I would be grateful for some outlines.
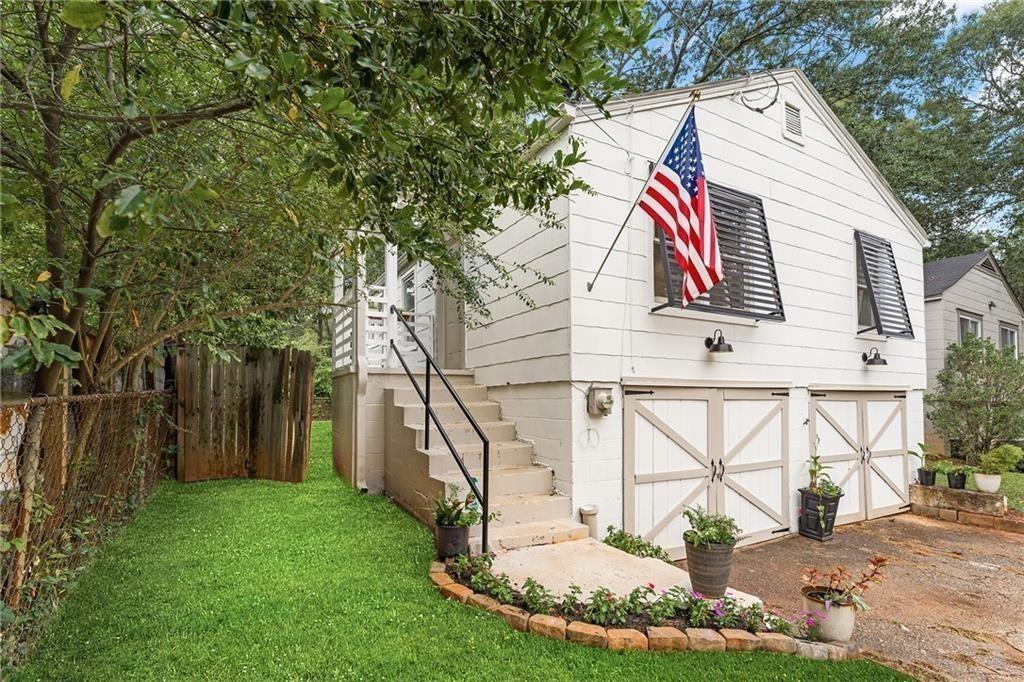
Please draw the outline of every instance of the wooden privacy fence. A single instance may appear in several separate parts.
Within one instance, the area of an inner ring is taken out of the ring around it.
[[[238,347],[230,349],[237,361],[220,361],[206,348],[184,346],[179,349],[176,370],[178,405],[178,443],[177,478],[181,481],[244,477],[300,482],[304,480],[309,456],[314,358],[309,351]]]

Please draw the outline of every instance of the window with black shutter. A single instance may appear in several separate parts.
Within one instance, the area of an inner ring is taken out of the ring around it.
[[[699,310],[767,320],[786,320],[762,202],[761,198],[708,182],[708,192],[717,232],[725,279],[687,306],[686,310]],[[653,307],[654,311],[668,307],[681,307],[681,294],[684,276],[675,259],[673,243],[667,239],[661,229],[655,228],[654,255],[654,294],[665,301]]]
[[[892,247],[890,242],[870,234],[856,231],[858,293],[859,325],[868,325],[858,332],[874,331],[888,337],[915,338]]]

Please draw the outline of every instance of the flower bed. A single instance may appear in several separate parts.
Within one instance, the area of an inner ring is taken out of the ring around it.
[[[812,642],[822,616],[816,613],[801,613],[797,622],[792,622],[758,604],[743,606],[731,598],[711,599],[681,588],[674,588],[657,595],[653,584],[639,587],[626,597],[620,597],[603,588],[596,589],[586,600],[574,585],[567,594],[557,597],[529,578],[519,591],[504,574],[494,575],[490,570],[490,558],[486,557],[459,557],[446,563],[432,562],[429,576],[446,598],[495,613],[516,630],[601,648],[664,651],[764,651],[793,654],[814,659],[843,660],[860,656],[856,645]]]

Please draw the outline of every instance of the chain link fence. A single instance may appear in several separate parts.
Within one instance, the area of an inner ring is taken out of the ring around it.
[[[0,612],[0,630],[3,648],[0,669],[19,664],[45,616],[50,613],[87,559],[117,527],[130,518],[152,492],[158,479],[174,427],[168,412],[172,398],[166,391],[37,398],[0,403],[0,574],[3,602]]]

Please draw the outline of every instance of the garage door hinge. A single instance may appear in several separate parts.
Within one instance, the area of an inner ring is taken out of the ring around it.
[[[624,395],[654,395],[655,392],[652,390],[626,390]]]
[[[772,392],[771,395],[774,396],[784,396],[788,397],[790,395],[788,391],[781,391],[777,392]]]
[[[788,527],[783,527],[772,531],[772,535],[773,534],[787,533],[790,532],[790,528]]]
[[[897,398],[907,398],[906,393],[901,393],[903,394],[896,394],[892,397]]]
[[[911,508],[911,504],[907,504],[898,508],[901,510],[909,509]]]
[[[825,397],[828,395],[825,393],[819,393],[811,392],[810,395],[812,397]]]

